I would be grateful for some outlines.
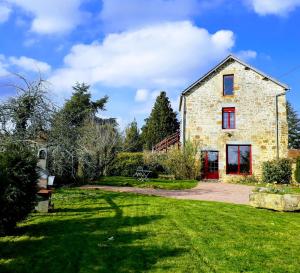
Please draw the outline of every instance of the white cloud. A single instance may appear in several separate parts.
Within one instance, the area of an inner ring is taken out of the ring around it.
[[[109,30],[117,31],[139,27],[156,23],[175,21],[187,20],[191,19],[200,13],[223,2],[225,0],[150,0],[102,0],[103,4],[100,16],[106,28]]]
[[[206,29],[200,28],[187,21],[164,23],[139,29],[106,36],[102,42],[94,42],[91,44],[80,44],[73,46],[70,52],[64,59],[64,67],[56,70],[50,79],[58,91],[69,90],[75,81],[83,81],[93,84],[99,83],[105,85],[115,87],[125,87],[155,89],[179,88],[190,82],[206,71],[210,66],[230,52],[234,44],[234,35],[232,31],[225,30],[221,30],[211,35]]]
[[[0,3],[0,23],[3,23],[7,21],[8,20],[11,13],[11,9],[7,6],[2,3]]]
[[[300,0],[248,0],[248,1],[256,13],[260,14],[261,15],[266,15],[270,14],[283,16],[294,10],[296,8],[300,6]]]
[[[5,59],[6,60],[4,55],[0,54],[0,77],[2,77],[7,75],[10,73],[7,70],[7,64],[5,63]]]
[[[45,62],[23,56],[19,57],[11,56],[12,57],[7,57],[1,54],[0,55],[0,77],[6,76],[10,74],[9,70],[14,71],[17,66],[19,68],[21,73],[24,72],[34,72],[49,73],[51,70],[51,66]]]
[[[238,57],[243,60],[246,61],[250,61],[248,60],[255,59],[257,56],[257,52],[252,50],[242,50],[236,53],[237,57]]]
[[[6,0],[10,3],[13,4],[22,9],[29,15],[31,15],[33,18],[31,25],[31,31],[41,34],[57,34],[64,33],[70,31],[80,24],[83,19],[84,15],[79,9],[81,4],[82,0],[19,0]]]
[[[39,61],[34,59],[23,56],[22,56],[18,58],[14,57],[10,57],[9,60],[10,64],[18,67],[21,68],[26,71],[30,71],[37,72],[39,71],[43,73],[49,72],[51,70],[51,66],[48,64],[44,62]]]
[[[147,100],[149,95],[149,91],[146,89],[139,89],[136,91],[135,100],[135,101],[140,102],[146,101]]]

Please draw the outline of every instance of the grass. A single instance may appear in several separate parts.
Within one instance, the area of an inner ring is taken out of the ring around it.
[[[13,235],[0,238],[0,272],[44,273],[49,272],[53,273],[60,272],[68,273],[81,272],[172,272],[176,273],[187,272],[258,272],[299,272],[300,264],[300,232],[300,213],[282,213],[252,208],[247,206],[219,203],[170,199],[158,197],[106,192],[94,190],[64,189],[54,194],[55,213],[46,214],[33,214],[21,224]]]
[[[148,181],[142,182],[139,181],[134,178],[130,177],[112,176],[107,176],[109,177],[105,177],[101,178],[101,180],[93,182],[92,184],[102,185],[119,186],[130,186],[144,188],[149,188],[164,189],[173,190],[190,189],[196,186],[198,182],[195,180],[176,180],[158,179],[160,178],[154,179],[149,179]]]

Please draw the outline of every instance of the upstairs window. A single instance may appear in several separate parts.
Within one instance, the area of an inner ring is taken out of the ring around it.
[[[225,129],[235,129],[235,108],[233,107],[229,107],[231,108],[223,108],[222,111],[222,128]]]
[[[223,78],[223,95],[226,96],[234,95],[234,75],[224,75]]]

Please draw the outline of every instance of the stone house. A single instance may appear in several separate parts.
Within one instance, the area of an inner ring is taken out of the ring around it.
[[[208,179],[221,179],[226,181],[230,177],[238,175],[254,175],[258,177],[261,175],[261,166],[263,162],[277,158],[287,157],[288,151],[288,130],[286,108],[286,93],[289,87],[233,56],[230,55],[206,74],[182,92],[180,100],[181,127],[180,136],[182,145],[187,141],[196,141],[201,149],[202,158],[203,178]]]

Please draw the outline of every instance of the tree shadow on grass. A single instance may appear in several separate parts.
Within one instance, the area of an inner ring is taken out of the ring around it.
[[[135,227],[149,224],[154,221],[162,219],[162,215],[138,216],[124,216],[121,208],[114,201],[110,196],[104,196],[105,201],[116,214],[112,217],[96,217],[97,215],[87,218],[83,216],[87,213],[81,212],[82,218],[58,219],[54,216],[49,218],[49,220],[36,223],[19,228],[18,232],[21,236],[16,240],[10,240],[0,241],[0,257],[8,262],[0,264],[0,272],[65,272],[138,272],[150,270],[160,259],[182,255],[185,249],[183,248],[161,245],[153,240],[147,240],[151,234],[145,231],[138,231]]]
[[[111,210],[114,209],[110,206],[106,206],[108,207],[100,207],[102,208],[96,207],[91,207],[73,208],[55,208],[53,212],[56,213],[61,213],[65,212],[67,213],[72,212],[76,213],[81,212],[88,212],[105,211]],[[130,207],[144,206],[148,206],[148,204],[130,204],[126,205],[123,205],[119,206],[119,208]],[[47,213],[46,215],[48,215]]]

